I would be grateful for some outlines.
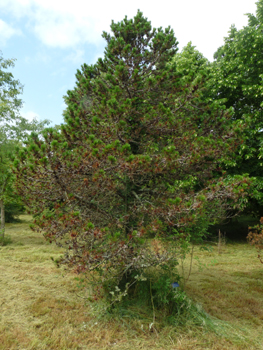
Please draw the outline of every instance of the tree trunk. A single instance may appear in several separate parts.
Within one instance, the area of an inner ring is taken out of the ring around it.
[[[221,248],[222,238],[220,229],[219,228],[219,232],[218,247],[218,254],[221,254]]]
[[[5,231],[5,214],[4,203],[3,199],[0,199],[0,207],[1,219],[0,236],[1,236],[3,240],[4,239]]]

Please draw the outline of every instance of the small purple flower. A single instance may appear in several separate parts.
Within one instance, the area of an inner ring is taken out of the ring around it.
[[[177,282],[173,282],[175,283],[172,283],[172,287],[175,288],[179,287],[179,284]]]

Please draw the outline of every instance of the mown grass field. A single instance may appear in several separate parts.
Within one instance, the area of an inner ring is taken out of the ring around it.
[[[81,294],[74,274],[55,267],[50,257],[56,258],[62,254],[62,250],[44,241],[42,237],[28,228],[30,216],[23,216],[23,223],[7,225],[6,233],[12,237],[12,243],[0,248],[0,350],[29,350],[108,349],[151,349],[192,350],[255,349],[263,349],[263,265],[259,263],[255,249],[246,244],[225,244],[220,255],[216,248],[209,252],[203,251],[195,246],[192,273],[186,286],[187,294],[211,316],[212,328],[204,326],[196,326],[190,321],[184,326],[161,325],[157,318],[155,327],[149,327],[152,321],[152,315],[141,312],[141,318],[99,316],[95,303],[87,303],[78,295]],[[190,257],[183,263],[186,276],[189,267]]]

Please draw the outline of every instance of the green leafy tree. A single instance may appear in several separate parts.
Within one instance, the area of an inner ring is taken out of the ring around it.
[[[11,176],[11,171],[7,159],[7,155],[10,151],[10,144],[7,142],[9,130],[7,128],[7,124],[12,124],[13,127],[17,120],[17,114],[22,104],[22,100],[18,96],[22,91],[22,87],[18,80],[15,80],[11,72],[7,71],[10,67],[14,66],[14,60],[10,59],[5,60],[4,58],[0,56],[0,200],[1,222],[1,229],[2,235],[4,235],[5,216],[4,205],[4,196],[6,192],[10,189],[9,184]]]
[[[14,66],[14,59],[5,59],[0,55],[0,123],[12,122],[14,122],[17,118],[17,114],[19,110],[22,105],[22,100],[18,97],[22,91],[22,87],[19,81],[15,80],[12,73],[6,70]]]
[[[12,164],[16,146],[17,147],[22,147],[22,143],[27,137],[31,131],[39,133],[49,121],[45,121],[38,122],[36,119],[31,122],[20,116],[19,111],[22,105],[22,100],[18,97],[22,92],[22,87],[19,81],[15,79],[9,69],[14,66],[14,60],[0,57],[0,200],[1,222],[1,227],[2,237],[4,237],[4,230],[6,218],[6,208],[8,209],[7,213],[7,217],[10,221],[15,214],[18,214],[22,207],[22,203],[18,195],[15,194],[13,186],[14,178],[12,171]]]
[[[222,173],[216,177],[218,163],[231,158],[238,144],[242,123],[233,124],[231,113],[218,107],[218,102],[205,103],[201,97],[203,85],[200,81],[194,87],[190,82],[184,81],[171,62],[177,50],[177,41],[171,28],[154,30],[149,22],[139,11],[133,20],[125,19],[118,23],[112,22],[111,29],[112,34],[102,33],[107,42],[104,58],[93,65],[83,65],[76,75],[76,87],[67,93],[65,100],[67,107],[64,114],[65,122],[59,131],[49,128],[43,133],[44,141],[36,134],[32,135],[27,147],[19,152],[17,159],[14,163],[19,192],[24,199],[29,209],[36,217],[34,229],[42,231],[47,239],[67,248],[65,255],[61,262],[75,268],[78,272],[95,271],[101,276],[100,283],[108,279],[119,288],[136,282],[131,277],[139,276],[150,267],[156,267],[171,271],[178,259],[177,245],[185,244],[192,238],[201,238],[207,226],[226,213],[229,208],[240,205],[247,186],[247,179],[238,176],[231,178]],[[165,250],[156,243],[149,250],[148,237],[164,240]]]
[[[14,158],[16,148],[23,148],[23,143],[27,138],[31,132],[37,132],[38,135],[49,122],[48,120],[40,121],[34,120],[30,122],[23,118],[18,116],[15,123],[6,122],[0,129],[0,182],[1,186],[0,190],[1,206],[2,210],[1,211],[2,229],[4,233],[5,222],[10,222],[15,221],[17,217],[24,209],[24,207],[20,198],[14,190],[14,181],[15,179],[12,172],[12,165]]]
[[[170,64],[174,64],[174,68],[176,71],[178,78],[180,77],[181,81],[181,85],[184,86],[190,83],[200,83],[200,81],[205,81],[209,79],[209,74],[211,70],[211,64],[192,44],[190,41],[182,50],[181,52],[176,54],[173,58]]]
[[[227,108],[232,107],[234,108],[233,120],[246,120],[247,126],[242,135],[243,142],[238,149],[235,160],[227,166],[228,172],[234,174],[242,174],[246,173],[256,178],[254,189],[252,195],[254,200],[250,201],[251,206],[250,211],[263,206],[263,196],[262,192],[263,186],[262,168],[263,144],[262,122],[263,118],[263,104],[262,100],[263,88],[263,57],[262,53],[263,39],[263,0],[257,2],[256,15],[248,14],[249,21],[248,25],[239,30],[232,26],[223,46],[218,49],[214,56],[216,60],[213,66],[213,82],[210,90],[214,98],[225,99],[225,104]],[[253,207],[253,202],[257,205]]]

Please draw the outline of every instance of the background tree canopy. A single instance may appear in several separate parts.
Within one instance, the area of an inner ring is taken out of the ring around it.
[[[12,165],[16,147],[21,148],[23,142],[28,136],[31,131],[34,131],[40,133],[48,122],[47,120],[40,122],[35,119],[31,123],[19,114],[19,110],[22,105],[22,100],[18,97],[22,92],[22,86],[18,80],[15,80],[12,73],[7,70],[14,66],[14,59],[5,59],[0,56],[0,200],[1,222],[1,231],[4,236],[4,226],[6,221],[12,221],[24,208],[21,200],[14,190],[14,177],[12,171]]]
[[[12,148],[13,144],[8,137],[13,136],[16,126],[17,118],[17,114],[22,104],[22,100],[17,97],[22,91],[22,87],[19,82],[20,81],[14,79],[12,73],[5,70],[14,65],[14,60],[5,60],[0,55],[0,201],[1,223],[1,232],[4,236],[5,213],[4,208],[5,201],[12,196],[11,180],[12,176],[10,165],[10,155],[12,152]]]
[[[228,37],[225,38],[225,44],[217,50],[214,56],[216,60],[212,65],[213,77],[211,81],[211,91],[214,98],[221,98],[225,99],[226,108],[233,107],[234,111],[233,116],[234,120],[243,120],[248,124],[242,135],[243,141],[237,152],[237,156],[232,164],[228,164],[227,171],[232,174],[242,174],[246,173],[256,178],[256,180],[249,209],[258,215],[262,211],[263,199],[262,193],[263,183],[262,173],[263,129],[263,104],[262,100],[263,88],[263,55],[262,51],[263,41],[263,37],[262,33],[263,27],[263,0],[257,1],[257,8],[256,15],[248,14],[249,22],[247,26],[238,31],[233,25],[230,29]]]

